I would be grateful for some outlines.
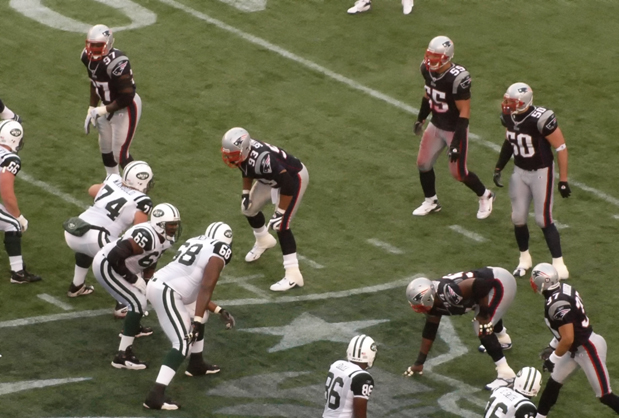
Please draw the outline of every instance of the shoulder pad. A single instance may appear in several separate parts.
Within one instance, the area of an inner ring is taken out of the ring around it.
[[[151,212],[153,205],[151,198],[149,196],[140,193],[140,194],[133,199],[136,203],[138,209],[148,215]]]
[[[471,84],[471,80],[470,73],[466,70],[465,70],[461,72],[455,77],[453,84],[453,94],[457,93],[458,89],[462,89],[466,90],[470,89]]]
[[[155,247],[156,237],[151,229],[144,226],[140,226],[141,224],[131,230],[131,238],[145,251],[152,251]]]
[[[548,308],[548,316],[551,320],[558,321],[563,321],[564,317],[570,312],[572,308],[571,304],[567,301],[563,300],[555,300]]]
[[[5,157],[2,161],[1,166],[3,172],[8,171],[15,176],[17,175],[21,168],[21,160],[19,156],[12,152],[10,152],[6,154],[5,153]]]
[[[549,131],[553,132],[557,127],[557,121],[554,112],[551,110],[546,110],[539,118],[537,123],[537,127],[539,132]]]
[[[213,253],[223,259],[226,265],[229,263],[232,257],[232,251],[231,247],[227,244],[223,242],[216,242],[213,249]]]
[[[256,159],[256,163],[255,170],[257,174],[271,174],[273,171],[272,166],[271,155],[270,151],[263,151]]]
[[[122,55],[117,55],[117,57],[113,60],[108,65],[106,69],[107,75],[111,78],[113,76],[118,77],[122,75],[129,64],[129,60],[126,56]]]

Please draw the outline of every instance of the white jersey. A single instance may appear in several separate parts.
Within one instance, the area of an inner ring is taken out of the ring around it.
[[[179,294],[184,304],[189,304],[196,301],[206,266],[211,257],[218,257],[222,259],[227,266],[232,257],[232,250],[230,246],[223,242],[216,241],[203,235],[189,239],[181,246],[171,262],[166,266],[156,272],[156,279],[163,282]]]
[[[373,378],[368,372],[357,365],[348,361],[343,360],[339,360],[331,364],[325,386],[325,407],[322,418],[352,418],[353,414],[353,401],[355,397],[360,397],[365,399],[369,399],[374,386]]]
[[[131,239],[137,243],[145,252],[137,255],[132,255],[125,260],[125,264],[129,271],[135,274],[139,274],[156,263],[164,252],[172,246],[171,242],[163,238],[157,233],[152,225],[148,222],[144,222],[136,225],[127,230],[119,239],[111,242],[103,247],[101,251],[106,255],[116,246],[119,240]]]
[[[80,215],[79,218],[92,225],[104,228],[108,231],[112,240],[119,236],[129,227],[133,224],[135,214],[138,210],[143,212],[148,215],[152,207],[152,203],[151,198],[139,191],[123,185],[121,177],[116,174],[111,174],[104,180],[103,185],[95,197],[93,205]]]
[[[484,418],[534,418],[537,413],[537,409],[530,399],[511,389],[506,387],[502,387],[493,391],[484,413]]]

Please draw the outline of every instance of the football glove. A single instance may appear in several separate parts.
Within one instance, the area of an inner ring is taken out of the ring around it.
[[[497,169],[496,168],[493,174],[493,180],[496,186],[499,187],[504,187],[502,183],[501,182],[501,170]]]
[[[458,159],[460,155],[459,144],[454,141],[453,140],[449,148],[449,152],[448,154],[451,162],[456,162]]]
[[[141,276],[137,276],[137,280],[136,281],[133,285],[134,286],[144,295],[146,294],[146,282]]]
[[[492,335],[494,332],[494,325],[490,322],[486,324],[479,324],[479,327],[478,336],[481,337]]]
[[[235,320],[233,316],[226,310],[222,308],[219,313],[221,321],[225,323],[226,329],[232,329],[235,325]]]
[[[270,220],[269,221],[267,229],[279,230],[281,226],[283,219],[284,212],[280,212],[279,207],[274,213]]]
[[[554,350],[555,349],[550,346],[548,346],[542,350],[539,355],[541,360],[546,361],[554,351]]]
[[[415,365],[408,367],[403,374],[403,376],[408,377],[414,376],[415,374],[422,375],[423,375],[423,365]]]
[[[197,340],[198,340],[202,327],[202,323],[194,320],[191,324],[189,332],[185,337],[185,341],[186,340],[188,344],[191,344]]]
[[[550,359],[550,355],[549,358],[545,360],[544,359],[543,365],[542,367],[543,371],[547,371],[551,373],[554,371],[555,363]]]
[[[249,190],[243,190],[242,197],[242,211],[247,211],[251,207],[250,192]]]
[[[414,124],[414,133],[415,135],[420,136],[423,132],[423,122],[421,121],[416,121]]]
[[[564,181],[560,181],[558,184],[559,191],[562,197],[562,198],[566,198],[570,197],[571,193],[571,190],[567,181],[563,182]]]
[[[28,221],[21,213],[20,215],[17,219],[21,227],[21,232],[25,232],[28,228]]]
[[[92,106],[89,106],[86,118],[84,124],[84,130],[86,135],[88,135],[90,131],[90,125],[95,126],[95,122],[91,115],[91,111],[96,108]]]

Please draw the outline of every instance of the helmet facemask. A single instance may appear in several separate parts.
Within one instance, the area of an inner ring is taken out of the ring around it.
[[[249,155],[251,144],[251,138],[248,132],[244,128],[236,127],[227,131],[222,138],[222,145],[221,149],[223,162],[231,168],[237,168]]]
[[[110,29],[104,25],[94,25],[89,31],[85,42],[86,46],[86,53],[89,61],[100,61],[111,51],[114,42],[114,38]]]
[[[447,36],[437,36],[430,41],[424,57],[424,63],[428,71],[436,72],[451,61],[454,55],[454,44]]]
[[[406,293],[409,304],[414,311],[418,313],[428,313],[433,308],[434,302],[434,286],[430,280],[424,277],[415,279],[407,286]]]
[[[22,149],[24,145],[23,134],[23,130],[22,126],[19,122],[12,120],[7,120],[3,121],[0,121],[0,145],[4,145],[8,147],[13,152],[18,153]]]
[[[175,242],[179,239],[182,232],[182,227],[180,215],[177,209],[169,203],[163,203],[154,207],[150,217],[150,223],[159,235],[163,236],[167,241]]]
[[[503,97],[502,106],[502,112],[506,115],[515,115],[523,113],[532,105],[533,97],[532,89],[526,83],[515,83],[509,87]]]

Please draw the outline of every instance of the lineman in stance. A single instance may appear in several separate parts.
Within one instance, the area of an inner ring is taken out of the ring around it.
[[[93,272],[98,282],[117,300],[125,304],[128,308],[118,352],[111,364],[116,368],[125,368],[133,370],[145,369],[147,365],[139,360],[134,354],[132,348],[133,341],[137,337],[152,334],[152,329],[142,327],[140,322],[145,310],[147,301],[145,294],[146,288],[146,280],[151,278],[155,270],[158,259],[177,240],[181,233],[181,220],[178,210],[170,204],[163,203],[154,207],[150,216],[150,221],[133,226],[123,234],[121,238],[106,245],[95,255],[93,263]]]
[[[325,386],[325,407],[322,418],[367,418],[367,405],[374,386],[374,380],[367,370],[372,367],[377,351],[376,344],[372,338],[366,335],[359,335],[352,338],[347,349],[347,361],[339,360],[333,363],[330,367]]]
[[[408,285],[406,292],[409,303],[415,312],[426,314],[426,320],[422,335],[422,341],[418,357],[414,364],[405,371],[405,377],[423,373],[423,365],[435,339],[442,315],[463,315],[470,311],[476,312],[473,322],[474,330],[486,352],[490,355],[496,366],[497,378],[484,387],[489,390],[511,385],[516,375],[505,358],[502,350],[512,348],[511,340],[503,325],[502,318],[509,308],[516,295],[516,280],[506,269],[495,267],[487,267],[476,270],[447,275],[436,281],[432,281],[426,278],[417,278]]]
[[[514,381],[513,389],[506,387],[501,387],[493,391],[487,404],[484,414],[484,418],[535,418],[537,409],[530,399],[536,396],[540,389],[542,376],[540,372],[534,368],[530,367],[525,367],[518,372]]]
[[[552,264],[557,269],[560,279],[568,279],[569,273],[563,260],[559,233],[554,223],[552,212],[554,197],[553,189],[554,179],[554,160],[552,149],[555,149],[559,167],[559,192],[563,198],[569,198],[571,191],[567,181],[568,171],[568,153],[563,135],[553,111],[542,107],[534,106],[532,89],[526,83],[515,83],[508,88],[503,99],[501,121],[506,130],[506,135],[494,173],[494,182],[499,187],[503,187],[500,181],[501,173],[513,154],[515,167],[509,183],[509,191],[512,207],[512,219],[516,239],[520,252],[519,263],[513,273],[515,277],[523,277],[532,265],[532,260],[529,251],[529,230],[527,224],[530,203],[534,202],[535,219],[537,224],[542,230],[552,257]]]
[[[145,408],[171,410],[179,409],[179,405],[165,398],[164,393],[184,359],[190,354],[186,375],[196,376],[220,372],[219,367],[205,363],[203,358],[204,340],[204,324],[208,318],[208,307],[213,304],[211,298],[221,272],[233,257],[231,247],[233,236],[231,228],[225,223],[217,222],[208,226],[204,235],[189,239],[179,249],[171,263],[156,273],[153,279],[148,282],[146,295],[157,313],[161,326],[172,343],[172,348],[165,357],[155,384],[143,404]],[[229,329],[234,326],[234,318],[224,309],[216,307],[213,312],[219,313]]]
[[[608,370],[606,365],[607,345],[603,337],[593,332],[580,295],[572,286],[561,282],[557,270],[549,263],[540,263],[533,268],[530,282],[534,291],[543,295],[545,299],[545,321],[554,337],[547,348],[542,351],[543,369],[551,373],[538,405],[537,418],[545,418],[558,398],[560,390],[567,379],[578,367],[582,368],[597,398],[603,403],[619,414],[619,397],[612,392]]]

